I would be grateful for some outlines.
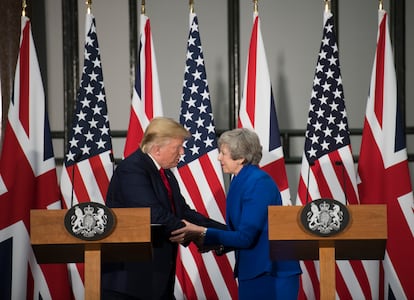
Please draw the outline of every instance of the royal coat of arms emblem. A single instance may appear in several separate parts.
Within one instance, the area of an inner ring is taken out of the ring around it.
[[[110,234],[114,226],[114,216],[111,210],[107,207],[99,203],[93,202],[87,202],[85,203],[80,203],[69,209],[65,216],[65,226],[68,232],[74,236],[83,240],[98,240],[103,238]]]
[[[347,207],[337,200],[331,199],[317,199],[312,201],[302,208],[301,219],[302,224],[307,231],[320,236],[331,236],[340,232],[343,231],[349,222],[349,213]]]

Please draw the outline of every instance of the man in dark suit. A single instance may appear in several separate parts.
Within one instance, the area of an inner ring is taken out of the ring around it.
[[[153,247],[153,261],[144,262],[107,263],[103,265],[102,280],[102,291],[103,299],[174,299],[175,268],[178,244],[170,241],[171,232],[184,226],[183,220],[202,226],[225,229],[226,226],[208,218],[190,208],[181,194],[177,180],[169,169],[177,166],[181,156],[184,152],[183,143],[191,134],[180,124],[169,118],[159,117],[152,120],[146,130],[139,149],[123,160],[116,168],[109,186],[106,203],[110,207],[151,207],[151,223],[162,224],[162,229],[157,238],[158,242]],[[183,235],[179,242],[187,246],[191,237]]]

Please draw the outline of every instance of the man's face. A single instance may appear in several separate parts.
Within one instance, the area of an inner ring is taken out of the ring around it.
[[[158,147],[155,154],[155,158],[160,166],[165,169],[176,167],[179,162],[180,158],[184,153],[183,144],[185,139],[179,138],[171,138],[167,143],[163,145]]]

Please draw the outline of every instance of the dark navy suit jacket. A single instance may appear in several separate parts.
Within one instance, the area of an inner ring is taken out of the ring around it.
[[[278,188],[270,176],[255,165],[245,165],[238,174],[232,179],[227,196],[226,203],[226,222],[229,230],[226,231],[209,228],[205,237],[205,244],[220,245],[235,248],[236,262],[234,273],[240,280],[251,279],[266,273],[278,276],[288,276],[302,273],[298,261],[271,261],[269,251],[268,226],[268,205],[282,205],[281,196]]]
[[[202,215],[189,207],[180,192],[178,183],[171,170],[165,170],[172,190],[175,212],[173,210],[166,189],[155,164],[149,156],[139,149],[119,163],[115,170],[108,189],[106,204],[110,207],[151,207],[151,223],[163,225],[163,229],[156,238],[159,242],[153,246],[153,260],[149,262],[112,263],[103,265],[102,282],[103,296],[106,290],[120,292],[141,299],[173,299],[173,295],[175,271],[175,263],[177,251],[177,244],[169,241],[170,233],[184,225],[181,219],[185,219],[195,224],[207,227],[226,228],[226,226]]]

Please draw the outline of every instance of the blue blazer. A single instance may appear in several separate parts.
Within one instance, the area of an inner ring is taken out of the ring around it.
[[[208,228],[204,241],[206,245],[221,245],[235,249],[236,264],[233,274],[241,280],[251,279],[263,274],[268,273],[277,276],[288,276],[301,274],[300,266],[298,261],[271,261],[270,257],[268,233],[268,205],[282,205],[281,196],[278,188],[271,177],[256,165],[245,165],[238,174],[232,179],[227,196],[226,203],[226,219],[228,230],[226,231],[212,228]]]
[[[190,208],[181,194],[177,180],[170,170],[164,170],[171,186],[175,209],[174,213],[164,184],[153,160],[139,149],[123,160],[117,167],[111,179],[107,194],[106,205],[110,207],[119,207],[123,208],[134,207],[151,207],[151,223],[162,224],[163,230],[157,238],[157,244],[153,246],[153,261],[140,263],[134,262],[107,264],[103,265],[102,282],[103,289],[122,293],[142,299],[171,299],[174,289],[175,266],[177,250],[177,244],[168,241],[172,231],[184,226],[183,219],[202,226],[209,227],[226,228],[225,225],[210,219]]]

